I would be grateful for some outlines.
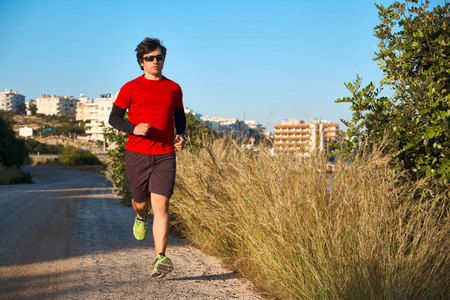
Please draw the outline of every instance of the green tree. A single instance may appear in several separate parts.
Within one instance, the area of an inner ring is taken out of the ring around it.
[[[21,114],[25,114],[26,112],[26,105],[25,103],[21,103],[18,109],[18,113]]]
[[[412,179],[430,178],[443,188],[447,188],[450,180],[450,99],[449,91],[450,85],[450,6],[446,0],[444,6],[438,6],[430,10],[428,0],[419,4],[417,0],[405,0],[405,3],[395,2],[386,8],[382,5],[377,5],[381,24],[375,27],[375,35],[379,40],[379,49],[374,60],[378,61],[384,76],[379,89],[372,83],[363,88],[361,86],[361,79],[358,75],[355,82],[345,84],[352,95],[335,101],[351,103],[352,121],[341,121],[350,128],[346,131],[349,138],[345,144],[348,149],[354,149],[360,140],[377,143],[384,139],[386,143],[386,151],[393,156],[392,163],[398,170],[406,171]],[[380,93],[384,85],[392,86],[393,97],[381,97]]]
[[[29,105],[29,111],[30,111],[32,116],[35,116],[37,112],[37,108],[36,104],[34,100],[31,100],[30,104]]]
[[[11,119],[4,118],[4,114],[0,114],[0,163],[8,167],[13,166],[19,167],[23,165],[28,157],[28,152],[27,148],[23,139],[16,138],[15,133],[12,128]]]

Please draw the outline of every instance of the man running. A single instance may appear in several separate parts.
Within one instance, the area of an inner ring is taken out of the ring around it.
[[[132,192],[132,206],[136,214],[133,230],[134,235],[137,240],[144,240],[147,234],[147,209],[150,204],[153,210],[153,235],[155,246],[156,257],[154,261],[152,277],[162,277],[171,272],[173,268],[171,260],[165,255],[169,234],[169,200],[172,195],[175,181],[176,167],[176,159],[175,148],[180,151],[184,149],[186,121],[182,99],[182,90],[178,84],[162,75],[167,50],[157,38],[146,38],[136,48],[138,63],[145,74],[126,83],[121,89],[111,111],[109,122],[114,128],[129,134],[129,138],[125,148],[125,157],[126,169]],[[123,117],[128,108],[128,122]],[[174,144],[174,124],[176,131]]]

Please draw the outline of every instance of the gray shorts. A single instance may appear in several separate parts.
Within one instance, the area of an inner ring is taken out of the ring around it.
[[[169,198],[172,196],[175,182],[176,170],[176,153],[157,155],[153,155],[143,154],[125,150],[125,157],[126,169],[131,188],[133,198],[136,203],[141,203],[150,199],[150,194],[152,193],[165,196]]]

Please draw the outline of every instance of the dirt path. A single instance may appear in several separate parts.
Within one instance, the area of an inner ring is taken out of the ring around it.
[[[0,299],[7,299],[214,299],[260,299],[232,273],[220,267],[220,262],[216,259],[205,255],[174,236],[170,237],[167,255],[171,257],[174,263],[175,269],[166,279],[150,279],[153,256],[153,241],[150,237],[143,241],[136,241],[132,235],[133,213],[131,208],[123,207],[112,193],[111,184],[100,173],[36,166],[28,168],[37,183],[28,185],[0,186]]]

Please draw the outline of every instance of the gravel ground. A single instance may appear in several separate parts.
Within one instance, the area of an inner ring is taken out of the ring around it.
[[[100,173],[53,167],[33,166],[28,168],[37,184],[0,186],[0,299],[262,299],[251,290],[251,285],[244,283],[234,273],[222,268],[219,259],[205,255],[182,240],[174,236],[170,236],[167,254],[174,262],[174,271],[164,279],[151,279],[151,266],[154,256],[153,240],[149,237],[143,241],[134,240],[132,229],[134,215],[132,209],[120,205],[118,199],[112,192],[111,184]]]

